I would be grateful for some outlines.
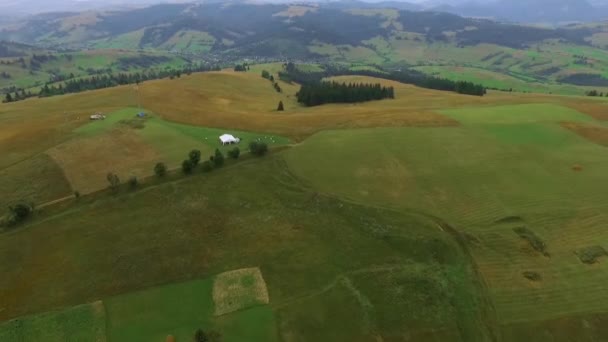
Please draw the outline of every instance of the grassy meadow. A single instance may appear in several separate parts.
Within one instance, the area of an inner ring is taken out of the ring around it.
[[[260,76],[262,69],[277,73],[279,64],[253,66],[249,73],[213,72],[143,83],[138,92],[131,86],[0,105],[0,188],[6,193],[0,206],[26,199],[41,204],[80,190],[86,196],[43,208],[22,226],[0,233],[0,338],[18,336],[17,341],[35,341],[41,328],[52,331],[48,341],[63,341],[65,334],[78,330],[83,340],[130,341],[162,341],[168,334],[189,341],[197,328],[218,331],[225,341],[444,341],[571,341],[597,341],[607,338],[608,300],[601,289],[608,277],[603,249],[608,249],[608,235],[603,229],[608,198],[602,188],[608,161],[603,141],[608,141],[608,103],[605,99],[495,92],[481,98],[434,91],[368,77],[335,77],[344,82],[380,82],[395,87],[396,99],[356,104],[336,104],[305,108],[295,101],[297,86],[281,83],[281,94]],[[159,160],[176,169],[192,148],[201,150],[204,158],[220,146],[217,137],[226,132],[242,137],[241,151],[250,140],[263,140],[271,146],[271,154],[260,158],[249,156],[210,173],[177,176],[133,190],[106,191],[106,172],[117,172],[124,181],[133,173],[145,180]],[[259,269],[260,276],[217,279],[241,269]],[[94,112],[106,112],[107,120],[91,122],[87,117]],[[235,293],[221,297],[218,283]],[[278,101],[284,101],[286,111],[275,111]],[[218,309],[219,297],[229,310]],[[141,110],[148,116],[135,118]]]

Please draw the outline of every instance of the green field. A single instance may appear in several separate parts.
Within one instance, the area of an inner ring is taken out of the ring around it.
[[[102,302],[96,302],[92,304],[80,305],[66,310],[46,313],[34,316],[25,317],[0,324],[0,340],[5,341],[17,342],[44,341],[54,342],[67,341],[106,341],[106,320],[104,308]]]
[[[539,329],[548,321],[573,314],[606,312],[608,305],[599,285],[608,279],[604,263],[590,269],[574,256],[575,252],[595,244],[604,245],[608,235],[600,229],[598,224],[607,218],[602,213],[608,203],[608,198],[597,185],[602,182],[604,170],[608,165],[604,147],[595,144],[559,126],[560,121],[577,121],[594,122],[591,118],[567,109],[550,106],[534,105],[451,110],[445,112],[465,125],[457,128],[410,129],[383,129],[323,132],[288,152],[288,163],[295,173],[323,191],[345,197],[360,203],[370,203],[399,210],[415,210],[440,216],[471,236],[472,251],[481,273],[486,280],[500,321],[506,335],[511,334],[516,322],[533,321]],[[551,257],[543,257],[520,240],[512,229],[519,226],[527,226],[543,238]],[[539,271],[543,280],[537,283],[526,280],[521,274],[526,271]],[[312,159],[323,158],[325,167],[315,167]],[[551,331],[546,338],[556,338],[560,335]],[[500,223],[503,218],[514,218],[506,223]],[[573,170],[574,165],[580,165],[581,171]],[[601,335],[593,335],[593,341]]]
[[[33,342],[42,340],[50,342],[77,341],[162,341],[169,335],[174,336],[179,341],[191,340],[197,330],[202,329],[208,333],[213,332],[221,334],[222,341],[235,342],[246,340],[251,341],[277,341],[275,317],[272,309],[267,306],[247,306],[239,311],[220,316],[213,316],[214,304],[211,291],[213,286],[214,278],[158,287],[109,298],[104,300],[58,311],[20,318],[0,324],[0,337],[1,341],[22,342]]]
[[[189,341],[197,328],[220,333],[224,341],[403,341],[518,341],[598,341],[607,336],[608,301],[600,286],[608,280],[604,251],[608,235],[603,229],[608,196],[601,186],[608,164],[605,147],[596,143],[608,129],[602,120],[606,101],[572,97],[492,92],[483,98],[433,91],[381,80],[395,86],[397,99],[351,105],[337,104],[308,108],[293,105],[291,87],[279,95],[260,74],[262,69],[276,72],[277,64],[256,65],[249,73],[218,72],[150,82],[139,86],[146,118],[136,118],[138,97],[131,86],[47,99],[36,99],[0,106],[0,122],[2,189],[8,193],[4,200],[28,199],[39,203],[78,189],[82,197],[41,209],[26,224],[0,232],[0,338],[17,336],[23,342],[35,341],[41,329],[49,329],[49,341],[61,341],[67,333],[104,334],[106,342],[162,340],[170,335]],[[243,153],[249,141],[261,139],[274,148],[264,158],[247,155],[207,174],[198,169],[191,176],[173,172],[166,179],[146,178],[159,160],[176,169],[192,148],[201,149],[204,158],[220,147],[217,137],[225,132],[241,137]],[[135,174],[142,180],[141,188],[98,191],[109,186],[104,176],[113,170],[124,180]],[[261,292],[259,278],[249,275],[221,278],[242,269],[258,269],[266,285]],[[279,98],[293,107],[279,114],[272,108]],[[89,112],[105,111],[105,121],[88,121]],[[346,81],[379,81],[359,76],[340,78]]]
[[[252,265],[259,265],[267,282],[270,295],[270,307],[278,313],[278,320],[283,323],[275,328],[280,336],[297,336],[301,339],[347,337],[360,330],[367,335],[397,336],[406,332],[423,334],[417,327],[431,327],[440,320],[448,333],[475,336],[486,333],[477,329],[481,317],[475,282],[465,257],[457,244],[428,218],[360,206],[316,194],[291,177],[281,155],[243,163],[209,175],[200,174],[187,180],[151,188],[145,191],[81,202],[68,213],[52,214],[26,229],[1,237],[2,256],[37,258],[17,247],[25,241],[38,241],[46,246],[31,247],[35,254],[42,253],[49,263],[58,258],[64,259],[63,270],[71,270],[71,281],[59,272],[18,272],[9,265],[2,266],[8,290],[3,300],[7,309],[0,313],[12,315],[44,310],[66,302],[85,302],[93,296],[105,297],[114,293],[181,280],[186,273],[194,277]],[[347,321],[338,331],[331,320],[303,320],[299,317],[316,317],[319,303],[330,301],[342,303],[345,298],[350,304],[329,309],[328,313],[351,317],[353,312],[359,312],[360,318]],[[262,311],[247,317],[228,319],[223,324],[229,327],[242,321],[251,326],[238,334],[244,334],[264,328],[254,322],[274,320]],[[48,291],[61,295],[49,296],[23,288],[21,279],[45,283]],[[171,294],[165,297],[163,288],[151,291],[164,298],[145,300],[146,306],[173,302]],[[141,295],[136,294],[117,300],[116,307],[133,310],[138,306],[125,304]],[[146,328],[159,337],[156,320],[143,315]],[[166,324],[178,326],[184,316],[165,315]],[[78,232],[82,229],[82,215],[89,217],[86,240]],[[417,307],[422,303],[428,306],[424,311],[402,311],[403,307]],[[391,307],[381,301],[391,295],[399,305]],[[57,253],[47,254],[59,246],[72,246]],[[124,218],[127,212],[130,217],[138,217],[137,224]],[[116,317],[107,303],[109,321]],[[436,279],[442,283],[429,287],[429,279]],[[127,311],[124,320],[139,319]],[[16,292],[28,295],[14,302]],[[197,302],[196,297],[184,296],[188,302]],[[200,311],[210,310],[202,301]],[[53,230],[46,229],[45,225],[56,226]],[[362,328],[358,325],[361,321],[368,322]],[[140,325],[134,322],[124,329]],[[101,241],[115,241],[108,246]],[[118,327],[124,319],[116,318]],[[385,315],[394,316],[386,321]]]

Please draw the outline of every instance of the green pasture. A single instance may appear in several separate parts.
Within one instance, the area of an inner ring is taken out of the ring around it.
[[[61,311],[55,311],[33,316],[29,316],[2,323],[0,323],[0,341],[15,342],[34,342],[38,341],[55,342],[78,341],[106,341],[105,311],[101,302],[95,302],[97,303],[81,305]]]
[[[202,329],[208,333],[213,331],[220,334],[223,341],[231,342],[248,341],[270,342],[277,341],[275,316],[272,309],[267,306],[247,307],[240,311],[217,317],[213,316],[213,300],[211,294],[214,277],[163,286],[112,297],[90,304],[80,305],[72,308],[19,318],[0,324],[0,340],[15,342],[35,342],[44,340],[50,342],[79,341],[164,341],[167,336],[172,335],[179,341],[191,341],[197,329]]]
[[[601,262],[591,267],[582,263],[574,252],[596,245],[607,246],[608,234],[602,227],[607,217],[608,196],[601,187],[608,164],[606,148],[591,142],[560,126],[560,121],[576,121],[603,125],[577,112],[552,105],[515,106],[472,108],[444,111],[448,115],[463,123],[462,127],[440,128],[393,128],[332,131],[319,133],[287,152],[287,160],[291,170],[320,191],[363,203],[401,210],[423,212],[441,217],[469,236],[471,249],[481,273],[486,279],[498,318],[507,334],[517,322],[546,320],[581,314],[607,312],[608,299],[602,291],[602,284],[608,280],[608,266]],[[547,245],[548,257],[538,253],[512,229],[523,226],[534,232]],[[543,279],[535,283],[522,277],[525,271],[538,271]],[[323,160],[323,168],[314,161]]]
[[[484,124],[507,124],[544,123],[577,122],[594,122],[593,118],[566,107],[552,104],[524,104],[519,105],[491,106],[487,107],[450,109],[441,111],[441,113],[451,117],[463,124],[467,125]]]
[[[24,227],[0,238],[0,266],[6,291],[0,292],[0,300],[7,308],[0,312],[0,320],[48,310],[66,303],[88,302],[93,294],[105,299],[109,341],[144,341],[162,339],[168,332],[187,339],[196,327],[215,329],[228,341],[272,341],[293,338],[304,340],[333,340],[356,336],[363,340],[394,339],[404,335],[421,336],[431,333],[463,341],[484,341],[487,334],[481,301],[483,294],[465,254],[450,234],[440,230],[433,219],[420,214],[399,212],[354,204],[325,195],[294,178],[285,162],[283,152],[260,158],[250,159],[207,174],[198,172],[184,180],[149,187],[141,191],[122,191],[116,194],[84,197],[67,211],[46,211]],[[260,267],[268,288],[271,304],[210,318],[213,307],[209,300],[210,282],[205,280],[183,283],[186,279],[208,279],[210,275],[247,267]],[[33,268],[15,270],[10,260],[38,260],[44,265],[62,264],[51,272],[40,273]],[[32,281],[44,283],[45,292],[22,285]],[[11,299],[17,290],[21,294],[17,303]],[[388,297],[400,305],[388,306]]]
[[[185,158],[188,152],[194,149],[200,149],[204,157],[212,154],[218,148],[225,153],[237,146],[244,152],[248,149],[248,144],[253,141],[258,141],[267,143],[269,147],[286,145],[290,143],[289,139],[276,135],[215,128],[202,127],[182,124],[166,121],[154,114],[143,109],[131,108],[127,108],[107,114],[105,120],[92,121],[76,129],[75,133],[86,136],[95,136],[113,129],[131,129],[162,154],[170,163],[179,163]],[[219,137],[224,134],[231,134],[241,139],[240,144],[222,146]],[[145,118],[137,118],[137,114],[141,112],[147,113]]]

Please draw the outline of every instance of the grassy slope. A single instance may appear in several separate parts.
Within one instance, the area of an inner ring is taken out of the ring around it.
[[[535,105],[444,111],[465,125],[459,128],[403,129],[394,128],[367,130],[324,132],[315,136],[288,152],[288,162],[295,172],[318,188],[361,202],[403,209],[415,209],[441,216],[473,236],[473,253],[481,272],[487,280],[505,336],[533,336],[537,339],[567,338],[581,333],[592,341],[602,336],[599,328],[604,318],[596,317],[593,324],[586,328],[578,323],[591,318],[576,316],[580,314],[607,312],[608,306],[600,284],[608,280],[608,273],[603,263],[591,268],[581,263],[573,253],[579,249],[605,241],[608,236],[600,228],[607,217],[603,215],[608,199],[598,186],[608,165],[604,147],[592,143],[559,126],[558,121],[580,121],[603,125],[576,112],[551,106]],[[512,228],[524,225],[535,231],[547,243],[551,258],[541,256],[515,235]],[[530,270],[540,272],[544,280],[537,283],[526,280],[521,273]],[[523,217],[522,221],[509,225],[494,222],[509,215]],[[560,330],[554,320],[562,317],[572,326],[569,331]],[[571,169],[576,163],[584,166],[581,175]],[[324,168],[312,167],[319,158],[325,160]],[[545,335],[534,333],[524,329],[546,329]],[[526,328],[521,329],[521,321],[528,321]]]
[[[271,137],[269,142],[284,143],[276,135],[282,135],[297,141],[323,129],[389,126],[452,126],[457,122],[435,112],[440,109],[464,106],[538,102],[561,103],[600,115],[606,111],[602,101],[581,101],[577,98],[566,98],[534,95],[494,94],[481,98],[427,90],[396,83],[381,81],[396,87],[397,99],[354,105],[331,105],[314,108],[303,108],[296,103],[294,97],[297,87],[280,82],[284,92],[277,94],[268,81],[259,76],[263,68],[277,74],[280,64],[256,66],[250,73],[221,72],[196,74],[178,79],[146,82],[139,87],[140,97],[131,85],[83,93],[0,105],[0,153],[0,170],[15,165],[14,171],[26,166],[16,166],[41,153],[62,151],[52,157],[73,156],[59,161],[73,165],[64,170],[70,179],[86,177],[74,189],[85,193],[105,185],[105,174],[109,171],[119,172],[124,180],[131,172],[141,177],[149,174],[152,165],[160,160],[177,167],[189,149],[198,148],[206,154],[215,148],[216,135],[222,132],[231,132],[247,138],[243,131],[260,132],[259,138]],[[128,110],[103,122],[90,123],[87,116],[98,111],[109,113],[127,107],[137,107],[138,102],[154,115],[143,130],[135,130],[115,122],[127,119],[137,111]],[[46,187],[44,179],[27,177],[20,173],[6,178],[6,190],[15,184],[44,182],[34,186],[39,189]],[[361,77],[339,77],[339,81],[376,82],[380,80]],[[168,123],[168,121],[197,126],[219,128],[219,130],[187,127]],[[285,102],[286,112],[274,111],[279,100]],[[106,132],[100,136],[84,134],[89,130]],[[87,168],[98,176],[88,176],[81,168]],[[95,158],[102,151],[106,157]],[[85,159],[90,160],[84,164],[77,161]],[[56,185],[64,182],[60,176]],[[127,158],[120,156],[129,151]],[[47,201],[55,198],[40,198]]]
[[[278,94],[256,73],[220,72],[146,83],[141,86],[143,105],[156,115],[149,124],[167,119],[190,124],[280,133],[298,139],[323,129],[389,126],[452,126],[467,116],[480,121],[463,127],[386,129],[346,131],[319,134],[285,155],[292,165],[297,152],[295,171],[307,180],[313,167],[324,172],[312,178],[313,189],[304,191],[277,157],[276,161],[250,162],[210,176],[197,176],[188,181],[168,184],[137,193],[87,200],[56,216],[41,217],[32,226],[0,237],[5,292],[3,318],[84,302],[153,285],[205,276],[245,266],[261,266],[269,284],[271,303],[278,317],[281,335],[307,338],[337,334],[335,327],[319,320],[303,320],[325,309],[328,316],[339,313],[352,328],[340,331],[346,339],[366,321],[368,331],[395,337],[406,330],[422,339],[445,338],[458,334],[466,340],[479,326],[473,275],[451,237],[419,217],[352,205],[318,195],[326,190],[370,204],[435,211],[472,234],[488,239],[497,234],[497,245],[518,243],[518,238],[492,231],[487,238],[480,233],[494,219],[522,210],[532,224],[543,227],[543,213],[526,214],[527,202],[547,201],[547,211],[555,207],[549,202],[562,197],[578,204],[601,198],[591,181],[600,176],[603,160],[595,146],[547,121],[557,109],[561,120],[583,120],[580,114],[554,106],[561,103],[601,117],[606,107],[602,101],[534,95],[492,94],[481,99],[396,84],[398,99],[355,105],[331,105],[315,108],[299,108],[290,97],[293,93]],[[134,106],[136,101],[130,86],[0,106],[2,148],[6,151],[0,163],[8,166],[73,138],[74,129],[88,123],[85,114]],[[543,296],[522,284],[505,290],[496,283],[509,284],[501,276],[517,274],[519,265],[485,250],[474,251],[478,260],[512,267],[505,273],[499,273],[490,279],[501,317],[512,325],[523,309],[511,296]],[[566,286],[582,300],[570,310],[559,306],[572,301],[559,299],[526,309],[537,320],[547,319],[547,310],[566,314],[602,310],[600,300],[584,311],[590,297],[574,284],[558,281],[550,289]],[[581,178],[574,187],[595,194],[588,199],[574,196],[560,177],[571,176],[573,162],[583,164],[589,180]],[[579,272],[580,262],[565,259],[573,254],[569,245],[558,250],[554,272],[559,275],[564,264]],[[521,111],[529,118],[545,111],[543,119],[498,123],[495,118]],[[396,298],[401,307],[429,306],[429,311],[400,311],[382,298]],[[522,179],[532,179],[530,193],[508,193]],[[80,277],[68,277],[45,266],[45,262],[65,265],[65,270]],[[552,105],[494,108],[490,105],[540,102]],[[271,111],[278,98],[291,105],[284,114]],[[602,235],[595,227],[603,218],[589,216],[587,226],[601,239]],[[437,110],[461,107],[480,107],[438,115]],[[321,303],[334,301],[344,304],[320,310]],[[558,142],[567,147],[554,152],[547,145]],[[195,128],[193,136],[203,137],[208,130]],[[451,286],[429,286],[428,278]],[[445,330],[436,330],[437,321],[447,321]],[[382,131],[396,143],[387,147]],[[499,186],[500,202],[489,185]],[[572,213],[572,202],[558,208]],[[370,78],[345,78],[341,80],[378,81]],[[37,284],[46,284],[48,292],[37,291]],[[25,265],[17,276],[13,263]],[[521,327],[524,335],[539,327]],[[522,136],[519,146],[507,140]],[[528,259],[515,259],[529,268]],[[584,222],[591,211],[580,212]],[[573,233],[567,233],[564,241],[572,241]],[[344,172],[354,172],[353,178],[344,177]],[[322,169],[317,161],[326,155]],[[469,186],[485,179],[483,186]],[[335,184],[327,180],[331,170]],[[389,271],[391,276],[372,276]],[[575,273],[582,282],[586,274]],[[125,215],[139,219],[124,221]]]
[[[20,271],[7,264],[1,265],[5,283],[2,301],[6,308],[1,314],[5,317],[77,303],[160,284],[198,277],[243,267],[260,266],[269,288],[272,308],[278,312],[281,323],[277,329],[283,337],[290,335],[309,340],[312,336],[345,338],[358,330],[368,337],[424,333],[440,321],[445,329],[436,334],[462,334],[463,338],[477,336],[478,312],[474,281],[462,252],[450,236],[442,232],[425,218],[354,205],[317,195],[290,177],[281,156],[241,163],[209,175],[196,175],[186,181],[166,184],[139,192],[84,201],[67,212],[48,216],[28,228],[3,236],[0,242],[3,259],[8,256],[23,260],[46,260]],[[299,304],[318,299],[348,304],[330,308],[333,318],[350,325],[336,331],[332,320],[316,321],[314,330],[297,317],[315,317],[317,307]],[[402,312],[401,307],[417,307],[422,301],[428,308],[423,311]],[[401,304],[391,307],[378,300],[397,294],[394,300]],[[428,289],[427,277],[440,280],[443,285]],[[46,263],[62,262],[62,270],[46,268]],[[47,291],[39,292],[35,284],[45,283]],[[397,282],[393,276],[379,277],[384,273],[402,275]],[[83,217],[87,217],[86,234],[82,234]],[[361,318],[349,322],[354,312],[360,312]],[[31,248],[27,250],[17,246],[27,243]],[[368,322],[364,328],[359,327],[360,320]],[[469,316],[458,315],[463,312],[473,313]],[[395,316],[387,322],[383,317]]]

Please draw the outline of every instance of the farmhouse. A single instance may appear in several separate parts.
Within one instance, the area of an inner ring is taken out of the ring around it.
[[[219,138],[222,144],[222,145],[233,144],[237,144],[240,142],[240,138],[235,137],[232,135],[228,134],[224,134],[219,137]]]

